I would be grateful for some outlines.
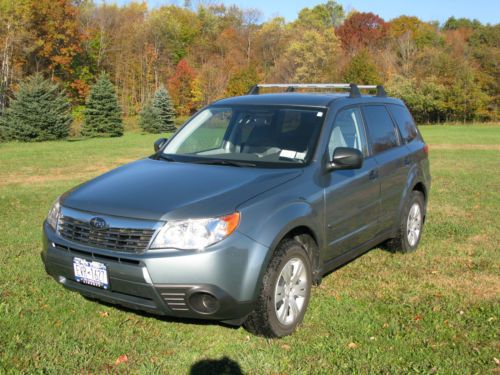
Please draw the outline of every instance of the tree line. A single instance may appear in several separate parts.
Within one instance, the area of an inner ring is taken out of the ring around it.
[[[37,74],[63,90],[70,108],[84,112],[92,88],[104,72],[114,88],[121,115],[129,116],[141,113],[144,125],[158,127],[158,103],[153,105],[155,93],[161,90],[174,107],[166,112],[189,115],[199,108],[221,97],[244,94],[256,82],[353,82],[361,84],[384,84],[389,93],[405,100],[419,122],[471,121],[498,121],[500,25],[485,25],[475,20],[450,18],[442,25],[403,15],[391,20],[385,20],[373,13],[346,12],[342,5],[332,0],[300,11],[296,20],[289,22],[279,16],[263,23],[261,13],[255,9],[242,9],[235,6],[192,4],[188,0],[183,7],[171,5],[150,9],[143,2],[120,6],[84,0],[0,0],[0,112],[4,117],[24,83]]]

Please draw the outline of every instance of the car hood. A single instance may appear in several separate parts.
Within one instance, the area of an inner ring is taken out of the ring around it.
[[[94,179],[76,188],[63,196],[61,202],[63,206],[80,210],[110,215],[153,220],[169,220],[220,216],[234,212],[237,206],[251,198],[301,175],[302,169],[287,169],[243,168],[227,166],[171,162],[151,159],[143,159],[117,168]]]

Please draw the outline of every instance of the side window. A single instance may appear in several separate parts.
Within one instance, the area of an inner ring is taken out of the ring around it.
[[[392,148],[398,146],[398,137],[391,118],[385,106],[383,105],[368,105],[363,107],[363,111],[365,116],[371,145],[373,154],[377,154]]]
[[[416,126],[410,113],[405,107],[398,105],[390,104],[392,105],[388,105],[389,110],[396,122],[403,139],[405,143],[409,143],[417,137],[417,131]]]
[[[356,107],[341,110],[336,116],[328,147],[329,156],[331,157],[336,147],[349,147],[359,149],[366,157],[367,153],[367,145],[360,109]]]

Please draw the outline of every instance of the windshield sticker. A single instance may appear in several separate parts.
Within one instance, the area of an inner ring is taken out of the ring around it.
[[[317,112],[317,117],[323,117],[323,112]]]
[[[300,160],[304,160],[306,155],[306,153],[304,152],[297,152],[295,158],[296,159]]]
[[[294,159],[296,156],[296,151],[290,150],[288,150],[282,149],[279,155],[280,157]]]

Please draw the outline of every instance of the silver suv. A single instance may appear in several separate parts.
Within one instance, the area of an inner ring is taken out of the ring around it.
[[[303,319],[310,297],[311,285],[320,283],[323,276],[384,241],[393,249],[409,253],[417,248],[423,227],[430,184],[428,149],[402,100],[387,97],[382,87],[339,84],[256,85],[248,95],[220,100],[198,112],[169,139],[157,140],[154,155],[120,167],[62,194],[52,207],[45,222],[42,258],[47,272],[63,285],[87,297],[163,315],[203,319],[214,319],[244,326],[254,333],[270,337],[280,337],[292,333]],[[259,90],[271,86],[286,88],[284,93],[259,94]],[[359,89],[376,90],[376,95],[361,95]],[[345,94],[324,92],[324,90],[348,90]],[[315,88],[323,93],[304,93]]]

